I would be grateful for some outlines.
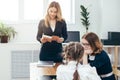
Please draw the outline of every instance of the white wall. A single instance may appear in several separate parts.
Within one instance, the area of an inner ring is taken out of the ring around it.
[[[30,43],[37,42],[36,37],[38,27],[38,23],[33,23],[35,24],[29,23],[24,23],[20,24],[21,23],[17,24],[11,24],[15,29],[17,32],[17,34],[14,39],[13,39],[9,42],[14,42],[17,43],[15,42],[20,43]]]
[[[100,32],[100,27],[101,27],[101,17],[103,16],[101,15],[101,3],[100,0],[80,0],[79,4],[80,3],[80,5],[82,4],[82,5],[85,5],[85,7],[88,7],[88,10],[90,12],[90,18],[89,19],[90,19],[90,26],[89,26],[89,31],[91,31],[97,33],[98,35],[101,35],[99,33]],[[84,26],[81,24],[81,21],[80,21],[81,30],[80,31],[81,31],[81,35],[83,35],[85,33],[85,29]],[[81,16],[79,17],[80,18]],[[79,12],[80,13],[80,12]],[[80,14],[79,14],[80,15]],[[83,29],[84,29],[84,30]]]
[[[89,7],[90,15],[90,21],[91,23],[89,31],[92,31],[98,34],[102,38],[107,38],[107,32],[110,31],[120,31],[120,8],[119,10],[120,4],[120,0],[76,0],[76,2],[77,2],[75,6],[76,6],[75,15],[76,13],[76,20],[75,24],[70,24],[66,27],[68,27],[68,30],[79,30],[81,33],[82,36],[85,32],[85,28],[82,25],[80,19],[80,4],[83,4]],[[31,50],[34,46],[32,45],[36,45],[39,50],[39,44],[33,44],[35,43],[33,42],[38,43],[37,39],[36,41],[36,36],[37,32],[38,22],[36,23],[27,23],[9,24],[14,27],[18,33],[15,38],[10,41],[12,43],[25,43],[23,46],[23,44],[19,44],[19,46],[17,48],[24,49],[28,49],[30,47]],[[0,44],[0,55],[1,53],[0,60],[1,58],[0,63],[1,63],[0,68],[0,78],[3,80],[10,80],[11,76],[11,72],[10,61],[11,60],[10,56],[10,49],[16,49],[16,45],[15,47],[16,44]],[[31,46],[27,44],[26,43],[33,43]],[[12,46],[14,47],[11,47]]]
[[[75,12],[75,17],[76,15],[75,20],[76,20],[75,24],[68,24],[67,26],[69,31],[70,30],[79,30],[81,32],[81,36],[85,33],[85,29],[83,25],[81,24],[80,17],[81,17],[80,12],[80,5],[82,4],[86,6],[90,12],[90,21],[91,25],[89,27],[89,31],[92,31],[96,33],[102,38],[107,38],[107,32],[110,31],[119,31],[120,29],[120,8],[119,10],[120,5],[120,1],[118,0],[76,0],[75,9],[76,9]],[[37,42],[36,37],[37,32],[38,22],[36,23],[25,23],[13,24],[9,24],[12,25],[16,29],[18,33],[16,37],[14,38],[16,39],[11,40],[11,42],[15,42],[15,43],[17,42],[24,43],[28,42],[27,43]]]
[[[33,44],[25,43],[20,44],[22,43],[18,44],[20,43],[15,44],[17,43],[13,43],[1,44],[0,42],[0,79],[3,80],[12,80],[12,73],[11,75],[12,70],[11,57],[12,53],[10,52],[13,51],[19,50],[17,51],[23,50],[21,51],[26,50],[33,50],[31,51],[35,50],[39,50],[39,49],[41,45],[40,45],[37,43],[31,43]]]
[[[106,38],[107,36],[107,32],[110,31],[119,31],[120,33],[120,14],[119,16],[120,12],[120,8],[119,10],[120,6],[120,0],[101,0],[101,3],[102,17],[101,32],[101,36],[102,38]]]

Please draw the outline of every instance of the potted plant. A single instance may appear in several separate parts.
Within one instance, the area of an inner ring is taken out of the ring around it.
[[[14,38],[16,33],[17,33],[14,29],[14,28],[7,25],[3,23],[0,23],[0,37],[1,43],[7,43],[11,38],[12,36]]]
[[[80,14],[81,13],[82,18],[81,19],[83,26],[85,26],[86,30],[87,33],[89,28],[90,23],[89,20],[89,16],[90,12],[89,14],[87,7],[86,9],[83,5],[80,5],[81,10]]]

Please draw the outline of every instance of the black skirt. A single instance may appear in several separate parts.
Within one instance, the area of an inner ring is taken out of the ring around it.
[[[46,61],[51,61],[58,62],[62,62],[62,58],[63,59],[61,55],[62,53],[62,44],[60,43],[54,42],[50,42],[52,43],[46,42],[48,43],[44,43],[41,47],[39,56],[39,60]]]

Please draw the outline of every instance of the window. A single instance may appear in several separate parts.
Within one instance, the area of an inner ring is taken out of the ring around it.
[[[0,20],[5,20],[14,21],[18,20],[18,13],[19,15],[18,11],[19,13],[18,8],[18,0],[0,0]]]
[[[21,22],[21,21],[24,22],[29,21],[27,22],[32,21],[38,21],[42,18],[43,18],[46,11],[46,9],[48,5],[48,3],[49,3],[54,0],[0,0],[0,9],[2,13],[0,13],[0,20],[10,21]],[[69,23],[74,23],[75,21],[75,0],[57,0],[55,1],[59,2],[62,10],[63,18],[65,18],[65,20]]]
[[[24,19],[27,20],[32,20],[36,19],[37,20],[41,18],[42,18],[43,14],[43,0],[24,0]]]

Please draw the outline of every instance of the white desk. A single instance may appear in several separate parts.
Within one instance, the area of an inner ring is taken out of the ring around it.
[[[55,64],[55,66],[51,67],[37,67],[37,63],[30,63],[30,80],[44,80],[42,79],[44,75],[45,76],[52,76],[56,75],[56,70],[60,63]]]

